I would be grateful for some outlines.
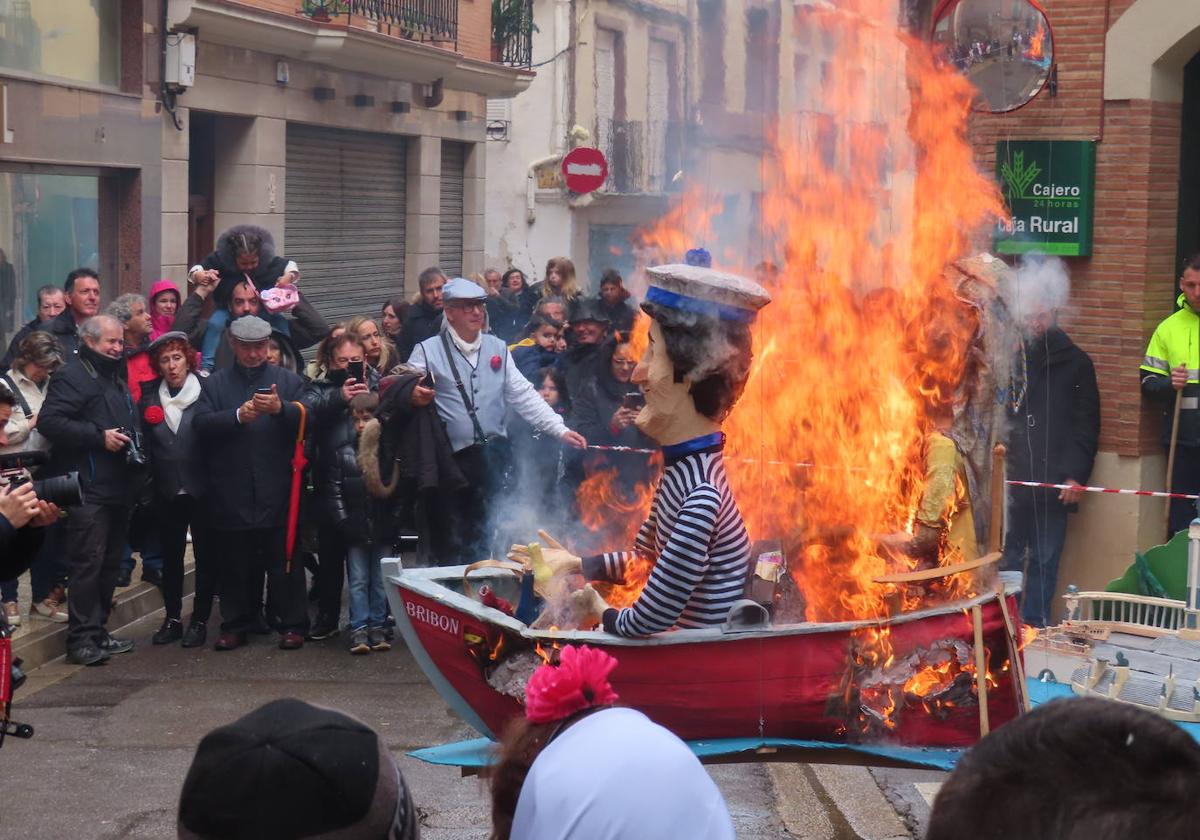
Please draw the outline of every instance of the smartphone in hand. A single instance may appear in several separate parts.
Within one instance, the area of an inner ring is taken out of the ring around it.
[[[267,396],[271,396],[273,392],[270,387],[264,387],[260,388],[255,388],[255,395]]]
[[[418,385],[425,388],[432,389],[435,387],[435,379],[432,372],[426,372],[424,376],[419,380]]]
[[[622,403],[622,407],[626,409],[638,411],[645,406],[645,396],[639,391],[633,391],[626,394],[623,399]]]
[[[366,384],[366,378],[365,362],[360,360],[358,361],[350,361],[347,366],[348,376],[359,383]]]

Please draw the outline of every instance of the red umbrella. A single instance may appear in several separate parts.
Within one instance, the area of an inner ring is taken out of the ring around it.
[[[306,408],[301,402],[294,402],[300,412],[300,421],[294,451],[291,462],[292,472],[292,479],[289,502],[285,556],[286,560],[285,572],[290,573],[293,554],[295,546],[303,476],[303,471],[308,463],[304,450],[304,441],[306,421]]]

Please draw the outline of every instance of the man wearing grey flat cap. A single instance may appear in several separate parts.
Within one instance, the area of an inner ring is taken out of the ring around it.
[[[487,293],[476,284],[463,278],[453,278],[443,288],[444,321],[439,334],[416,345],[408,362],[411,366],[425,371],[433,379],[428,388],[421,384],[413,389],[412,404],[422,406],[433,402],[446,428],[457,464],[469,483],[465,488],[445,493],[433,512],[434,552],[441,564],[470,563],[490,556],[489,504],[504,493],[507,474],[511,472],[511,455],[506,434],[505,417],[510,408],[542,434],[575,448],[586,448],[586,440],[565,425],[517,368],[504,341],[484,331]]]
[[[247,630],[256,622],[263,571],[268,579],[268,615],[280,631],[280,649],[301,648],[307,627],[303,564],[287,564],[285,554],[287,518],[291,483],[291,460],[302,412],[297,404],[304,381],[291,371],[266,363],[271,325],[254,315],[233,320],[227,334],[236,361],[233,366],[216,372],[206,380],[193,423],[206,460],[209,513],[219,570],[222,624],[216,650],[231,650],[245,643]]]

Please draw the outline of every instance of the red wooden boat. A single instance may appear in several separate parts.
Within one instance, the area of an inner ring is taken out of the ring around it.
[[[1010,667],[1017,650],[1007,619],[1015,614],[1020,575],[1001,575],[1003,590],[879,621],[786,624],[735,630],[716,628],[672,631],[644,639],[625,639],[597,631],[535,630],[501,611],[487,607],[462,592],[463,567],[403,569],[399,560],[383,560],[388,595],[396,621],[409,649],[444,701],[484,736],[496,738],[508,720],[523,713],[520,699],[495,688],[488,679],[506,659],[540,649],[544,656],[565,644],[589,644],[606,650],[619,660],[611,681],[623,704],[637,708],[684,739],[779,738],[848,742],[876,739],[903,745],[962,747],[978,741],[982,728],[998,726],[1020,713],[1023,684]],[[946,663],[954,650],[974,655],[976,605],[982,630],[988,673],[982,693],[973,674],[965,672],[936,695],[909,689],[908,664]],[[881,633],[890,633],[891,669],[852,665],[855,649]],[[501,570],[482,569],[471,574],[472,584],[490,583],[501,596],[516,602],[515,579]],[[880,700],[879,687],[888,681],[901,687]],[[979,709],[979,694],[985,695],[985,710]]]

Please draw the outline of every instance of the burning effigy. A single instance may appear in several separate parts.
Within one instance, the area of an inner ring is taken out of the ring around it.
[[[722,202],[693,183],[670,212],[640,236],[646,300],[681,291],[663,284],[685,274],[673,264],[697,243],[710,248],[720,276],[756,276],[773,303],[748,328],[754,360],[723,422],[723,470],[739,521],[748,541],[743,582],[712,621],[692,621],[696,581],[679,590],[683,609],[643,623],[635,620],[643,596],[658,604],[655,576],[667,543],[638,538],[629,554],[602,556],[605,586],[585,586],[570,541],[544,537],[476,570],[413,570],[393,590],[413,640],[435,664],[453,705],[483,732],[493,733],[520,710],[519,678],[567,641],[621,649],[613,683],[626,701],[685,738],[764,737],[871,740],[942,746],[967,745],[1026,706],[1013,597],[1020,583],[995,572],[999,520],[996,458],[1013,333],[1000,294],[1007,268],[979,252],[980,244],[1005,212],[998,188],[974,163],[965,128],[975,90],[894,20],[894,2],[859,0],[850,4],[797,6],[797,25],[820,30],[831,49],[824,87],[812,93],[812,108],[779,121],[762,163],[761,239],[773,243],[772,271],[755,270],[744,253],[715,241]],[[581,520],[628,535],[658,525],[655,487],[617,496],[600,473],[585,481],[578,498]],[[508,594],[512,612],[479,606],[470,581],[483,578]],[[663,340],[658,322],[646,318],[637,343]]]

